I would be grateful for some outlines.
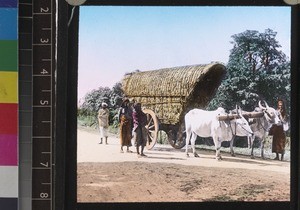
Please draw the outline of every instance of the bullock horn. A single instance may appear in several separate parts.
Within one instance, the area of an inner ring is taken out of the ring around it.
[[[237,112],[239,116],[242,116],[242,112],[240,106],[237,106]]]
[[[259,108],[263,109],[267,109],[261,105],[261,101],[259,101],[258,106],[259,104]]]
[[[243,116],[243,111],[241,107],[239,105],[239,109],[242,116]]]
[[[266,101],[264,101],[266,108],[270,108],[269,107]]]

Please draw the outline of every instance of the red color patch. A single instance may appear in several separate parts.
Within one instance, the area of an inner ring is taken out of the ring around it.
[[[18,130],[18,104],[0,104],[0,134],[17,134]]]

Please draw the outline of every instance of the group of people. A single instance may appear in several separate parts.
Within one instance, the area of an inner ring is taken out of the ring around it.
[[[121,144],[120,152],[124,153],[123,147],[127,147],[126,152],[133,153],[130,149],[132,145],[131,141],[133,140],[135,145],[138,156],[146,156],[144,153],[144,147],[146,146],[147,132],[145,126],[147,122],[147,118],[145,113],[143,112],[141,107],[141,103],[135,103],[134,101],[130,102],[128,98],[123,99],[123,100],[119,110],[118,115],[120,127],[120,146]],[[99,144],[102,144],[105,139],[105,144],[107,144],[108,134],[107,130],[109,125],[109,112],[107,103],[102,103],[98,113],[98,117],[100,134],[100,140]]]
[[[137,103],[133,101],[130,103],[129,99],[125,98],[122,103],[118,114],[120,126],[120,140],[121,146],[120,151],[123,152],[123,147],[126,146],[127,148],[127,152],[133,152],[129,150],[129,147],[132,146],[131,140],[133,139],[134,143],[136,147],[136,151],[139,156],[146,156],[144,153],[144,148],[146,145],[147,131],[145,127],[147,120],[146,114],[142,111],[141,104],[142,103]],[[139,149],[141,146],[141,152]]]
[[[129,99],[125,98],[123,100],[118,113],[120,128],[120,143],[121,145],[120,152],[124,153],[123,146],[127,147],[127,152],[133,152],[129,149],[132,145],[131,140],[133,139],[134,143],[136,147],[136,151],[139,156],[146,156],[144,153],[144,148],[146,145],[147,135],[147,131],[145,127],[147,120],[146,114],[142,111],[140,103],[136,103],[133,101],[130,103]],[[281,125],[273,125],[269,131],[269,135],[273,136],[272,147],[272,153],[276,154],[275,160],[279,160],[279,153],[281,156],[280,158],[281,162],[284,158],[286,139],[286,135],[285,133],[288,129],[287,115],[283,99],[279,99],[277,103],[277,110],[279,114],[279,117],[282,123]],[[108,134],[107,130],[109,125],[109,112],[107,103],[102,103],[98,113],[98,117],[100,134],[100,140],[99,144],[102,144],[105,139],[105,144],[107,144]],[[138,149],[141,147],[141,150]]]

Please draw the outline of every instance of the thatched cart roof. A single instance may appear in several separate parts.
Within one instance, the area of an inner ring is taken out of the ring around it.
[[[124,76],[122,83],[122,88],[126,96],[140,102],[145,107],[153,110],[156,114],[161,123],[170,124],[176,124],[183,116],[187,111],[193,108],[205,108],[215,94],[220,84],[226,73],[226,69],[225,66],[219,63],[213,63],[205,65],[195,65],[161,69],[156,70],[132,73]]]

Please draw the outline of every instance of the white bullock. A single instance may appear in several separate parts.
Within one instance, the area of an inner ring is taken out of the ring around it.
[[[281,122],[278,116],[278,111],[271,107],[265,102],[265,107],[263,106],[262,105],[260,100],[258,104],[260,106],[254,109],[255,112],[262,112],[264,113],[263,117],[257,118],[250,118],[249,120],[250,126],[254,134],[255,135],[243,135],[248,137],[248,144],[250,145],[251,151],[251,156],[252,160],[254,158],[253,149],[254,149],[253,144],[255,138],[259,139],[260,142],[261,156],[264,160],[265,159],[264,154],[264,143],[265,139],[268,135],[269,130],[272,126],[274,124],[278,125],[283,122]],[[230,143],[230,147],[231,153],[234,157],[233,144],[233,139]]]
[[[247,121],[241,114],[240,107],[238,110],[238,118],[230,120],[223,121],[219,121],[218,118],[219,115],[226,115],[226,111],[220,107],[216,110],[212,111],[208,111],[200,109],[194,109],[188,112],[185,116],[186,140],[186,154],[188,157],[188,150],[189,140],[191,140],[191,146],[195,157],[199,157],[195,150],[195,143],[197,136],[204,137],[212,137],[215,146],[216,152],[216,159],[218,160],[222,159],[220,152],[221,145],[222,141],[231,141],[234,135],[241,135],[245,136],[253,133]]]

